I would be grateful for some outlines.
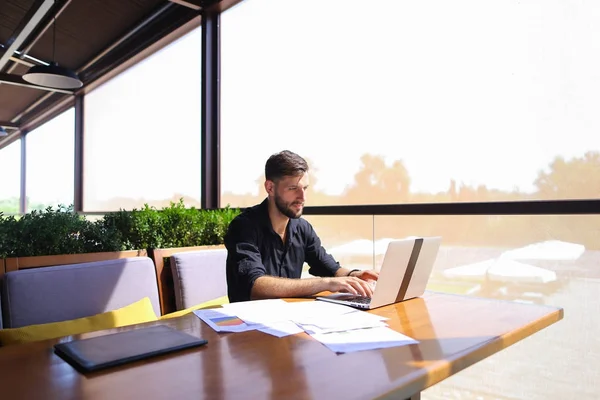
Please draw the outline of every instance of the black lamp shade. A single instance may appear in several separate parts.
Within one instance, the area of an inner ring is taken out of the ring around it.
[[[66,68],[59,66],[55,63],[51,63],[47,66],[43,65],[38,65],[31,67],[27,73],[22,76],[24,80],[30,83],[42,86],[61,89],[75,89],[80,88],[83,84],[79,79],[76,73]]]

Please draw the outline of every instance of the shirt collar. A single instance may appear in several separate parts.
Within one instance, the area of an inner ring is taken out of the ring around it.
[[[268,211],[268,197],[260,203],[259,208],[261,216],[261,220],[264,226],[270,231],[275,234],[277,233],[273,229],[270,219]],[[296,232],[299,223],[299,219],[290,218],[288,224],[287,228],[288,237],[291,239]]]

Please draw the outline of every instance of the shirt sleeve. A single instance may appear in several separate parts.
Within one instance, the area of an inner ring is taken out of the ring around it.
[[[311,224],[307,222],[306,235],[306,249],[305,251],[306,261],[310,267],[309,273],[314,276],[329,277],[334,276],[338,269],[341,268],[339,264],[323,247],[320,239],[314,230]]]
[[[250,300],[250,296],[253,285],[257,278],[266,275],[266,270],[263,264],[259,248],[259,234],[252,221],[244,218],[235,219],[231,222],[225,237],[225,245],[228,251],[228,283],[229,289],[235,293],[229,293],[230,301],[245,301]]]

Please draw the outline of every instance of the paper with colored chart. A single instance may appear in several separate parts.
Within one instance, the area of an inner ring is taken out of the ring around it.
[[[213,329],[218,332],[242,332],[256,329],[262,326],[253,325],[249,325],[235,315],[234,313],[223,308],[218,308],[216,309],[206,309],[193,311],[196,316],[206,323]]]

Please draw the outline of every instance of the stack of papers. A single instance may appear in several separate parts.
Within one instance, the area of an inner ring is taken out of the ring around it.
[[[312,334],[311,336],[336,353],[343,353],[366,350],[377,349],[400,346],[404,345],[417,344],[417,341],[393,330],[387,327],[377,327],[373,328],[357,329],[352,330],[328,333]]]
[[[341,315],[325,316],[320,316],[308,318],[295,319],[294,322],[309,334],[327,333],[347,331],[356,329],[380,327],[386,327],[387,325],[384,321],[386,318],[360,311],[357,311]]]
[[[289,303],[279,299],[270,299],[227,304],[220,308],[215,309],[195,310],[195,314],[217,332],[242,332],[252,330],[256,330],[279,337],[305,332],[333,351],[341,353],[398,346],[418,343],[419,342],[389,328],[385,322],[386,318],[342,305],[318,301],[295,302]]]

